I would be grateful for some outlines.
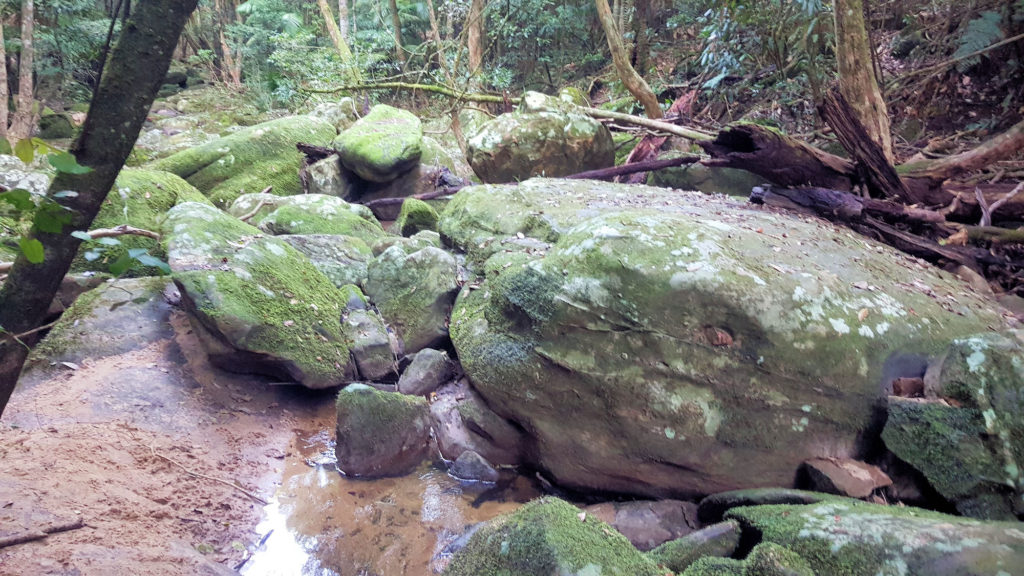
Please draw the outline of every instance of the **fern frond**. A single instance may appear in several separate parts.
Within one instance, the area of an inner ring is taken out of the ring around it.
[[[1005,38],[1004,33],[1000,26],[1002,18],[998,12],[992,11],[985,11],[969,22],[960,39],[958,48],[953,57],[958,58],[968,55],[988,47]],[[971,68],[979,64],[981,60],[981,56],[974,56],[957,62],[957,68],[960,73],[965,73]]]

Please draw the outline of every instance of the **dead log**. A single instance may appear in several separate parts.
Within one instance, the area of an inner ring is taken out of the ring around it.
[[[986,167],[997,161],[1011,157],[1018,152],[1024,149],[1024,121],[1020,121],[1005,132],[983,143],[974,149],[952,156],[936,160],[924,160],[909,162],[899,167],[899,172],[905,178],[926,180],[934,187],[939,187],[945,181],[968,172]]]
[[[910,195],[906,186],[887,157],[882,147],[869,134],[867,130],[858,118],[856,113],[836,87],[827,92],[818,108],[819,113],[828,125],[833,129],[844,148],[854,159],[858,179],[865,183],[872,195],[886,198],[906,198]]]
[[[854,166],[850,161],[817,149],[774,130],[756,124],[738,123],[723,129],[713,141],[697,142],[712,158],[704,163],[709,166],[727,167],[747,170],[765,178],[776,185],[789,187],[813,186],[849,192],[852,188],[855,176]]]
[[[684,156],[668,159],[640,162],[579,173],[563,177],[567,179],[580,179],[609,180],[616,177],[630,174],[655,171],[671,167],[697,163],[701,161],[700,156]]]

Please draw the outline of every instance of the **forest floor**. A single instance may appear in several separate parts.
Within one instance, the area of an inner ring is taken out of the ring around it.
[[[75,369],[59,366],[47,375],[31,372],[13,398],[0,429],[0,538],[82,519],[83,527],[0,549],[0,576],[103,574],[109,576],[143,574],[184,575],[234,574],[260,536],[254,531],[263,514],[263,504],[256,499],[270,500],[287,465],[302,465],[286,457],[296,451],[298,442],[332,426],[332,405],[323,394],[301,392],[218,371],[208,364],[182,312],[174,311],[170,317],[174,338],[140,343],[138,350],[83,363]]]

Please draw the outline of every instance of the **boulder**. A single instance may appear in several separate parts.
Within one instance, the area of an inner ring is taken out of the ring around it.
[[[283,240],[301,253],[338,288],[348,285],[363,286],[367,277],[367,264],[373,257],[371,251],[361,239],[349,236],[327,234],[297,235],[279,236]]]
[[[406,244],[394,244],[368,264],[368,277],[363,289],[401,341],[404,354],[410,354],[429,347],[436,347],[445,343],[448,337],[448,317],[458,289],[456,260],[452,255],[438,248],[428,247],[409,252]]]
[[[422,128],[419,119],[410,112],[385,105],[377,105],[365,116],[339,135],[333,143],[344,166],[366,180],[373,182],[390,182],[419,164],[421,154]]]
[[[308,177],[308,193],[334,196],[348,201],[357,196],[358,182],[352,173],[342,167],[340,160],[335,154],[309,165],[306,169]]]
[[[495,519],[473,534],[465,548],[457,553],[443,574],[447,576],[478,576],[486,574],[504,574],[519,576],[549,576],[553,575],[576,576],[600,575],[607,576],[660,576],[664,574],[655,564],[632,546],[626,538],[604,523],[583,513],[569,503],[549,496],[526,504],[513,514]]]
[[[1024,532],[1018,522],[986,522],[947,515],[915,508],[877,505],[855,500],[823,496],[821,501],[813,504],[756,506],[735,508],[727,513],[727,518],[739,521],[745,533],[759,534],[762,544],[773,543],[799,555],[808,566],[796,574],[812,573],[822,575],[926,574],[936,576],[1001,576],[1024,573]]]
[[[341,320],[347,334],[351,336],[350,350],[360,378],[369,381],[380,381],[384,379],[393,379],[398,370],[398,366],[390,337],[383,320],[377,312],[370,307],[365,297],[357,286],[349,285],[341,288],[345,303]]]
[[[277,207],[264,216],[258,215],[249,221],[265,232],[275,235],[298,234],[325,234],[349,236],[370,243],[386,235],[382,226],[364,206],[347,203],[339,197],[311,194],[290,197],[277,201]]]
[[[561,485],[658,497],[690,497],[731,489],[792,485],[799,464],[813,457],[849,457],[880,448],[875,407],[891,379],[922,375],[928,357],[942,353],[954,339],[1005,326],[997,311],[955,277],[822,221],[790,217],[719,197],[673,192],[650,187],[537,179],[514,186],[481,186],[462,189],[442,213],[438,228],[446,242],[467,252],[476,277],[465,284],[450,318],[451,337],[465,372],[487,405],[531,434],[528,459]]]
[[[298,176],[303,156],[295,147],[297,141],[325,145],[336,135],[335,129],[330,123],[306,116],[295,116],[278,119],[248,127],[221,138],[181,151],[151,163],[149,167],[174,173],[183,178],[202,192],[219,207],[228,207],[240,194],[258,192],[270,186],[274,195],[287,196],[302,193],[302,188]]]
[[[451,465],[449,469],[450,474],[457,478],[464,480],[490,482],[492,483],[497,481],[500,475],[493,465],[479,454],[472,450],[468,450],[460,455]]]
[[[515,466],[521,463],[521,452],[526,439],[523,432],[488,408],[465,380],[446,384],[439,389],[429,405],[433,421],[432,425],[440,454],[445,460],[456,461],[464,452],[474,451],[496,466]]]
[[[416,353],[412,361],[402,374],[398,382],[398,391],[404,394],[419,396],[428,396],[449,379],[453,372],[453,365],[446,352],[427,348]]]
[[[813,491],[822,492],[862,499],[867,498],[873,494],[875,490],[892,485],[892,481],[880,468],[856,460],[833,458],[816,458],[804,462],[802,472],[809,484],[807,488]]]
[[[961,514],[978,518],[1012,520],[1024,513],[1024,441],[1024,350],[1019,342],[992,333],[954,340],[942,358],[931,365],[926,378],[926,399],[889,397],[888,417],[882,436],[886,446],[891,452],[923,474],[931,486],[954,505]]]
[[[676,540],[693,532],[698,525],[697,516],[697,505],[691,502],[672,500],[607,502],[585,507],[585,511],[610,525],[625,536],[639,550],[648,551],[669,541]]]
[[[731,520],[712,525],[672,541],[666,542],[650,551],[647,555],[658,564],[662,565],[675,572],[682,572],[699,559],[704,557],[719,558],[729,558],[735,553],[740,543],[741,533],[739,522]]]
[[[357,121],[358,117],[355,101],[350,97],[341,97],[337,102],[324,102],[317,105],[309,116],[329,122],[339,133],[349,128]]]
[[[65,113],[54,113],[44,114],[39,118],[39,128],[38,137],[45,140],[65,139],[74,137],[74,127],[70,115]]]
[[[124,168],[118,175],[113,188],[109,192],[90,228],[103,229],[126,225],[159,233],[160,224],[168,210],[177,205],[186,202],[210,203],[197,189],[181,178],[171,173],[157,170]],[[166,259],[166,254],[157,240],[145,236],[125,235],[116,238],[116,244],[101,244],[97,242],[88,242],[82,245],[78,256],[72,264],[72,271],[92,271],[109,272],[111,265],[128,256],[130,250],[144,249],[152,256],[161,260]],[[161,272],[157,267],[138,264],[128,272],[137,276],[155,275]]]
[[[38,168],[34,165],[28,166],[15,156],[9,155],[0,155],[0,186],[10,190],[17,189],[27,190],[35,196],[42,196],[46,194],[51,178],[51,170]]]
[[[337,398],[337,440],[335,450],[339,469],[347,475],[357,477],[376,477],[404,475],[414,470],[429,454],[429,423],[427,403],[424,399],[380,390],[361,384],[352,384],[340,391]]]
[[[402,204],[401,210],[391,230],[407,237],[412,236],[424,230],[432,230],[436,231],[438,214],[430,205],[423,201],[413,198],[407,198]]]
[[[422,231],[408,238],[397,236],[388,236],[380,239],[372,245],[371,249],[374,256],[379,256],[385,251],[393,246],[398,245],[402,246],[402,250],[408,253],[414,252],[427,247],[443,248],[439,233],[432,231]]]
[[[527,92],[516,112],[500,115],[481,126],[467,141],[467,160],[478,177],[484,182],[494,183],[519,181],[535,176],[558,177],[611,166],[614,162],[614,147],[610,132],[600,122],[581,112],[573,105],[536,92]]]
[[[352,335],[345,333],[340,322],[343,294],[299,252],[278,238],[264,236],[259,230],[205,204],[191,202],[177,205],[168,212],[163,228],[163,239],[175,284],[213,363],[226,370],[263,373],[274,377],[298,382],[310,388],[325,388],[353,381],[357,372],[348,347]]]

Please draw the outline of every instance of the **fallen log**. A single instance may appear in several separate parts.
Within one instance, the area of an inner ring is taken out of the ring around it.
[[[859,197],[847,192],[821,188],[809,187],[784,189],[766,186],[754,188],[749,199],[754,203],[789,208],[844,222],[856,221],[870,216],[886,222],[915,225],[930,228],[946,235],[952,234],[956,230],[948,226],[944,215],[940,212],[910,207],[891,201]]]
[[[43,539],[52,534],[79,529],[85,526],[84,522],[82,518],[78,518],[69,522],[54,524],[38,530],[32,530],[7,536],[0,537],[0,549],[11,546]]]

